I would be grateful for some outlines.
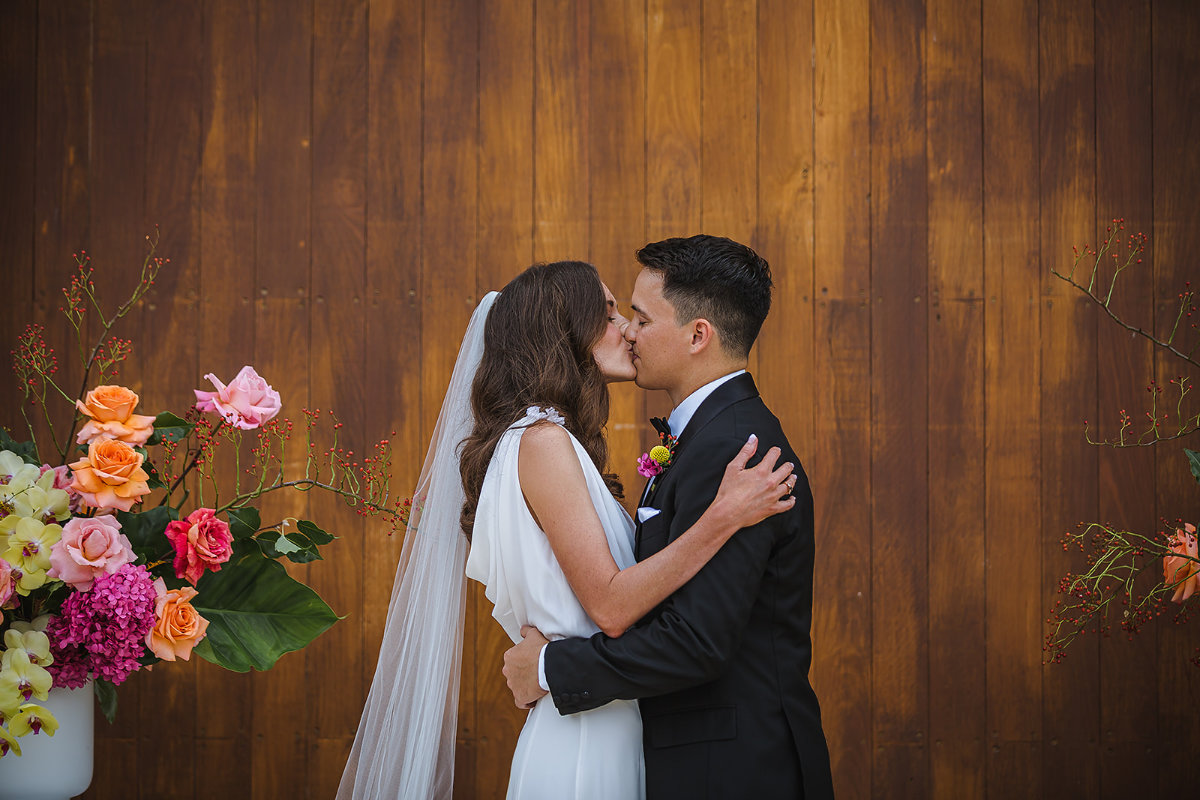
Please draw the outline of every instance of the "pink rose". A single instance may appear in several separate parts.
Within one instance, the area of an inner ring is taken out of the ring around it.
[[[176,552],[173,564],[177,577],[185,579],[195,585],[206,570],[219,571],[223,563],[229,560],[232,553],[232,536],[228,524],[215,516],[213,509],[199,508],[184,520],[169,522],[165,532]]]
[[[14,581],[12,575],[12,565],[4,559],[0,559],[0,607],[4,607],[8,605],[14,594]]]
[[[96,577],[101,574],[113,574],[124,565],[136,560],[129,541],[121,531],[121,525],[114,515],[91,517],[73,517],[64,524],[61,537],[52,547],[50,555],[51,566],[47,573],[48,577],[60,579],[78,591],[89,592]]]
[[[661,474],[662,470],[662,465],[647,453],[643,453],[638,459],[637,464],[637,472],[644,477],[649,478]]]
[[[1200,590],[1200,563],[1194,560],[1198,557],[1198,544],[1195,526],[1187,522],[1183,529],[1177,529],[1170,541],[1170,550],[1178,555],[1167,556],[1163,558],[1164,574],[1164,583],[1167,588],[1176,588],[1172,600],[1177,603],[1182,603],[1195,593]]]
[[[199,410],[216,412],[232,425],[244,430],[256,429],[278,414],[281,404],[280,395],[250,366],[244,366],[234,379],[227,386],[210,373],[203,376],[216,387],[216,392],[194,390],[197,401],[196,405]]]

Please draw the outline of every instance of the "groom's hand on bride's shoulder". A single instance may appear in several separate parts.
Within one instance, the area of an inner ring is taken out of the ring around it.
[[[549,642],[536,627],[527,625],[522,627],[523,640],[505,652],[503,673],[518,708],[531,708],[546,692],[539,684],[539,661],[542,648]]]

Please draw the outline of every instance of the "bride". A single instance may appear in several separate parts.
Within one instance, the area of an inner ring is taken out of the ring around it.
[[[791,507],[788,465],[774,468],[779,452],[773,447],[754,469],[743,468],[756,449],[753,437],[729,465],[715,499],[697,523],[657,555],[635,564],[632,520],[618,501],[623,491],[615,475],[605,474],[608,383],[634,379],[636,371],[614,298],[590,264],[569,261],[535,265],[480,302],[468,327],[418,483],[390,605],[377,669],[337,797],[350,799],[451,797],[466,576],[483,583],[496,620],[514,642],[520,641],[522,625],[534,625],[549,638],[586,637],[600,630],[617,637],[689,580],[736,531]],[[507,792],[510,798],[644,798],[640,719],[636,701],[617,701],[591,711],[561,717],[550,701],[534,705],[518,739]]]

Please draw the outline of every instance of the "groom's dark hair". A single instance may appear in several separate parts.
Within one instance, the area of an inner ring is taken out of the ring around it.
[[[772,282],[769,264],[752,249],[728,238],[705,235],[683,238],[672,238],[646,245],[637,252],[637,259],[644,267],[661,275],[663,280],[663,295],[675,309],[676,322],[681,325],[698,318],[708,319],[718,331],[723,348],[731,355],[742,358],[748,355],[770,308]]]

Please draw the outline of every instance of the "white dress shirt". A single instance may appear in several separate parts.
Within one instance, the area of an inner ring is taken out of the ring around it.
[[[720,377],[700,387],[687,396],[669,415],[668,423],[673,436],[679,438],[701,404],[720,386],[747,371],[742,369]],[[540,688],[548,692],[549,688],[545,673],[545,645],[539,653],[538,670],[538,679]],[[640,507],[637,510],[637,521],[641,523],[659,513],[659,509]],[[655,478],[651,478],[648,486],[653,485]]]

